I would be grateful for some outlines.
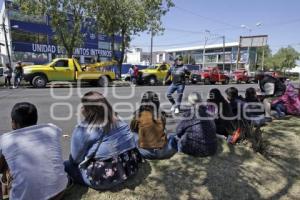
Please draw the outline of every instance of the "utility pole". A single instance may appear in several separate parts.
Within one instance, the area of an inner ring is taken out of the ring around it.
[[[240,50],[241,46],[240,48],[241,44],[241,35],[240,37],[238,47],[237,55],[236,68],[237,71],[239,63],[240,57]]]
[[[211,32],[208,30],[206,30],[205,33],[205,41],[203,51],[203,56],[202,69],[204,68],[205,64],[205,59],[206,47],[208,39],[208,36],[206,34]]]
[[[225,71],[225,36],[222,36],[223,42],[223,71]]]
[[[150,65],[152,65],[153,55],[153,30],[151,30],[151,41],[150,54]]]
[[[9,48],[7,36],[7,32],[5,22],[5,16],[3,16],[2,28],[4,33],[5,41],[6,49],[9,62],[9,63],[11,67],[12,62],[11,64],[11,60]]]

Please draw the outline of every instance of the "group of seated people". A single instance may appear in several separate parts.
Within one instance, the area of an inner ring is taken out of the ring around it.
[[[137,174],[141,162],[145,159],[168,159],[178,152],[200,157],[211,156],[217,152],[217,138],[221,136],[233,145],[239,140],[240,131],[236,121],[244,120],[250,123],[265,124],[265,110],[259,109],[260,106],[264,108],[264,104],[256,94],[256,90],[252,88],[247,88],[245,98],[239,96],[237,88],[230,88],[226,89],[227,98],[223,97],[220,91],[215,88],[210,91],[208,101],[204,101],[199,93],[193,92],[187,97],[190,107],[178,124],[175,133],[166,133],[166,113],[161,109],[159,96],[150,90],[143,95],[140,107],[134,112],[132,121],[129,125],[120,118],[106,98],[101,93],[93,91],[86,93],[81,100],[82,106],[81,113],[83,121],[75,126],[71,139],[71,152],[68,161],[63,161],[61,144],[62,130],[53,124],[37,125],[38,117],[38,110],[33,104],[24,102],[16,104],[13,108],[11,113],[12,127],[13,131],[2,135],[0,139],[1,158],[0,163],[0,171],[3,175],[2,182],[6,184],[10,191],[10,199],[62,199],[65,190],[69,184],[78,184],[98,190],[105,190],[110,189],[122,183]],[[292,111],[286,100],[292,96],[300,101],[300,95],[291,95],[292,86],[288,85],[285,93],[274,100],[273,104],[275,109],[288,114]],[[241,112],[245,113],[244,117],[239,118]],[[253,112],[249,112],[252,108]]]

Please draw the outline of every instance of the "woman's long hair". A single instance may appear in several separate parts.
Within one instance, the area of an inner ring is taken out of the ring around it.
[[[99,126],[102,127],[104,132],[107,133],[111,130],[116,121],[116,117],[111,105],[110,104],[107,100],[101,93],[93,91],[90,91],[83,96],[81,100],[83,106],[83,110],[82,113],[84,117],[84,121],[87,122],[89,127],[95,127]]]
[[[160,103],[158,95],[155,92],[151,91],[146,91],[148,92],[144,93],[141,101],[141,105],[138,111],[140,113],[144,111],[148,111],[152,113],[153,117],[153,119],[157,119],[160,113]]]
[[[225,98],[224,98],[219,89],[215,88],[211,90],[210,89],[208,102],[215,103],[218,107],[218,112],[222,111],[223,116],[229,117],[233,116],[231,108],[229,104]]]

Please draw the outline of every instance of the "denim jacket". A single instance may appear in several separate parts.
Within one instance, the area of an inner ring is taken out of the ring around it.
[[[89,128],[87,123],[83,122],[77,125],[73,132],[72,136],[71,145],[71,155],[74,161],[78,164],[83,161],[85,157],[91,155],[96,149],[98,145],[98,141],[101,139],[102,141],[96,153],[95,158],[103,160],[109,159],[117,156],[120,154],[132,149],[136,148],[136,147],[133,135],[130,131],[129,127],[124,121],[118,120],[115,125],[109,133],[104,133],[102,128],[98,127],[93,129]]]

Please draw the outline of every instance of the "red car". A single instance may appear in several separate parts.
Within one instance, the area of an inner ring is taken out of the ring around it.
[[[210,67],[204,70],[200,73],[201,75],[201,79],[204,83],[205,84],[216,84],[214,83],[219,82],[223,84],[228,84],[230,79],[228,75],[226,75],[217,67]]]
[[[233,72],[233,77],[232,77],[235,82],[239,84],[243,82],[248,83],[250,82],[250,76],[248,75],[248,71],[244,69],[240,69]]]

